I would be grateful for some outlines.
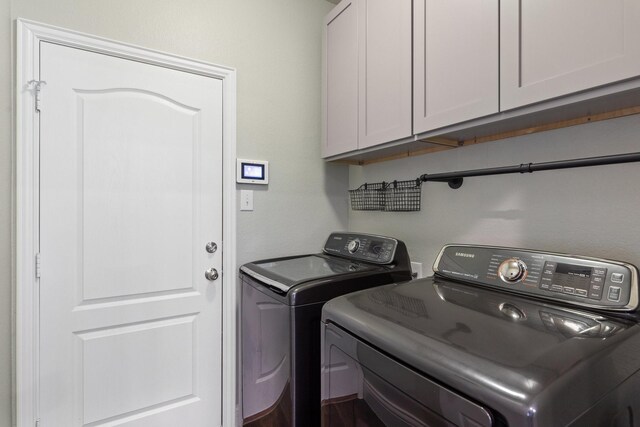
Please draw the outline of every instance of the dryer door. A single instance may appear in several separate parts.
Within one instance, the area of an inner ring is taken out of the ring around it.
[[[289,306],[258,290],[261,286],[245,275],[241,275],[242,283],[242,327],[243,417],[245,424],[277,412],[276,408],[291,408],[290,383],[290,333]],[[285,409],[281,409],[283,415],[289,412]]]
[[[488,427],[492,426],[493,420],[489,411],[481,406],[468,400],[437,384],[420,374],[379,352],[333,324],[323,324],[322,403],[322,427],[367,425],[376,426],[430,426],[465,426],[469,425]]]

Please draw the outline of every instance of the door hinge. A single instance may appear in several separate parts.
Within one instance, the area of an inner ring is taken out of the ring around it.
[[[35,255],[35,276],[36,278],[40,278],[41,276],[41,257],[40,253],[39,253]]]
[[[41,86],[46,84],[46,81],[32,80],[31,79],[28,83],[29,87],[34,90],[35,100],[35,111],[40,112],[41,100]]]

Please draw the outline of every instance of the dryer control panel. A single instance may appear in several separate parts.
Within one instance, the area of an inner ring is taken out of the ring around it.
[[[341,233],[337,232],[330,235],[323,249],[325,253],[351,259],[377,264],[393,264],[400,244],[398,240],[392,238],[380,236],[358,233]]]
[[[518,249],[483,246],[447,245],[441,250],[433,269],[437,275],[481,285],[501,288],[507,290],[599,309],[631,311],[638,309],[638,271],[635,266],[623,262],[578,256]]]

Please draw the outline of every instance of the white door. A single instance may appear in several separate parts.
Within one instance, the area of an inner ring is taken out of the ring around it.
[[[44,42],[40,49],[40,77],[44,82],[40,118],[40,338],[40,426],[215,426],[221,424],[221,308],[222,280],[208,281],[203,273],[210,268],[222,269],[222,253],[205,251],[206,242],[222,243],[222,80]]]

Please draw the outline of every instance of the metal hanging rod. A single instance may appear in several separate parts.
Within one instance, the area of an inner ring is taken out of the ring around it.
[[[461,186],[465,177],[470,177],[507,174],[521,173],[531,173],[540,171],[575,168],[636,162],[640,162],[640,152],[633,153],[603,156],[575,159],[537,163],[530,163],[503,167],[479,169],[432,174],[423,174],[418,179],[423,182],[433,181],[434,182],[447,182],[451,188],[457,189]]]

